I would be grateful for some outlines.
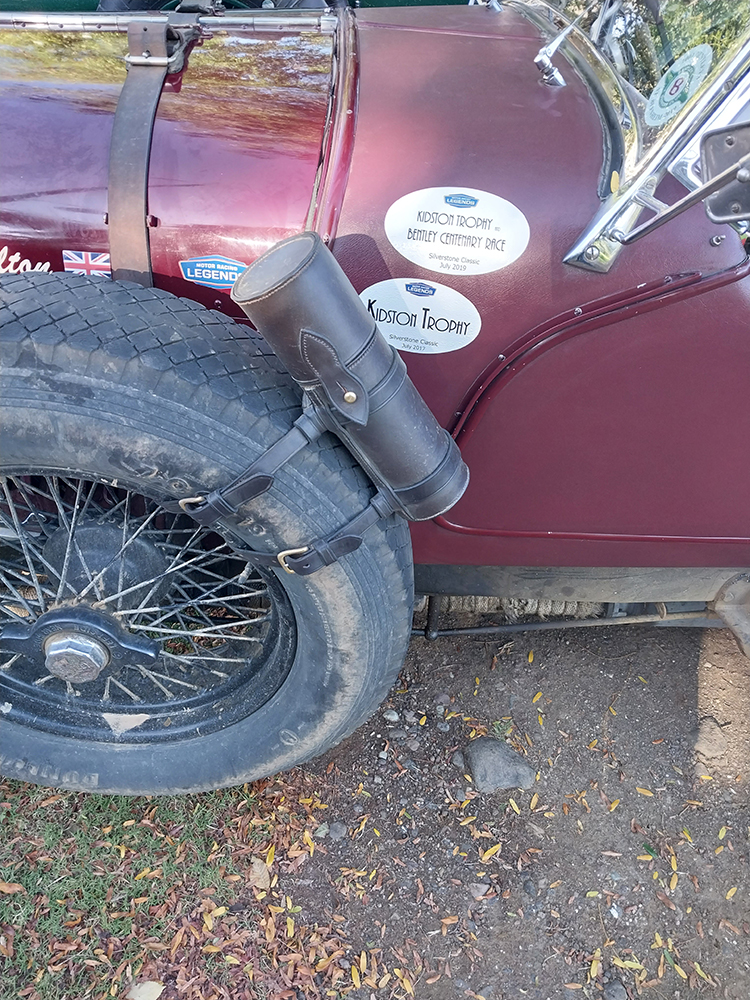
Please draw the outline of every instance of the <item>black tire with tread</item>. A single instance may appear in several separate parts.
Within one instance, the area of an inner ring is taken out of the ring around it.
[[[43,469],[91,478],[114,479],[154,499],[203,493],[229,482],[287,430],[300,411],[299,392],[274,355],[252,331],[189,300],[133,284],[55,273],[28,273],[0,280],[2,469],[17,474]],[[0,719],[0,773],[46,785],[117,793],[168,793],[207,790],[260,778],[315,757],[359,726],[384,698],[403,661],[409,637],[413,590],[410,540],[406,522],[395,516],[369,530],[359,550],[306,579],[279,572],[297,623],[297,652],[285,681],[269,701],[243,720],[210,733],[158,744],[128,743],[126,733],[117,743],[64,737],[15,724],[12,709]],[[253,548],[271,551],[297,546],[335,530],[366,505],[373,489],[348,452],[328,434],[282,468],[269,492],[242,508],[239,519],[225,527]]]

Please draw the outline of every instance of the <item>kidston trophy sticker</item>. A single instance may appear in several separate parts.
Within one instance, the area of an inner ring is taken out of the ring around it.
[[[473,303],[456,290],[438,283],[406,278],[383,280],[365,289],[359,296],[387,340],[398,350],[426,354],[448,353],[463,348],[475,340],[481,330],[481,317]]]
[[[713,49],[707,44],[700,44],[687,51],[674,62],[657,83],[649,98],[645,111],[645,122],[651,126],[661,126],[673,119],[682,109],[689,99],[696,93],[709,71],[713,58]]]
[[[512,203],[492,193],[468,188],[433,187],[410,192],[393,203],[387,211],[384,222],[386,236],[394,248],[407,259],[431,271],[460,275],[484,274],[502,269],[517,260],[527,247],[530,236],[529,224],[523,213]]]

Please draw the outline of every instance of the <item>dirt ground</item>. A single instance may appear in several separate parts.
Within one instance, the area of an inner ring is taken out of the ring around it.
[[[553,1000],[570,996],[623,1000],[641,995],[677,1000],[699,995],[745,1000],[750,996],[750,665],[727,632],[616,627],[516,634],[512,641],[466,638],[414,639],[399,683],[371,722],[312,765],[253,785],[176,800],[58,793],[11,781],[0,784],[0,837],[0,1000],[256,1000],[462,998]],[[507,740],[538,774],[533,787],[480,795],[454,759],[470,740],[484,734]]]
[[[340,915],[337,927],[351,946],[340,962],[345,970],[367,949],[398,965],[417,997],[551,1000],[574,995],[620,1000],[642,994],[676,999],[700,992],[740,1000],[750,997],[750,802],[750,662],[739,653],[730,633],[690,629],[606,628],[516,635],[513,642],[465,639],[414,640],[398,687],[372,722],[310,768],[328,805],[326,824],[344,823],[347,831],[340,841],[318,834],[325,851],[280,880],[308,922]],[[537,784],[531,789],[480,795],[452,761],[455,751],[481,733],[505,738],[537,768]],[[398,713],[398,721],[385,721],[388,708]],[[356,996],[377,993],[363,985]]]

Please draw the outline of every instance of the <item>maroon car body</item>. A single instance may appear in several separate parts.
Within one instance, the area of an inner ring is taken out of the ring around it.
[[[148,206],[159,224],[149,233],[156,285],[244,319],[227,295],[184,279],[179,262],[212,254],[249,264],[273,243],[308,226],[323,234],[358,291],[391,277],[435,280],[435,272],[404,260],[385,235],[383,222],[390,205],[407,193],[431,187],[473,188],[497,194],[519,208],[530,223],[529,247],[517,261],[489,275],[441,274],[440,281],[472,300],[481,316],[481,334],[459,352],[406,356],[410,375],[442,424],[454,432],[471,471],[471,487],[450,514],[412,528],[416,564],[492,566],[750,566],[750,528],[746,499],[750,486],[749,286],[742,239],[732,231],[715,247],[715,228],[698,205],[624,253],[608,274],[586,273],[562,262],[566,250],[598,209],[597,184],[602,162],[602,124],[584,80],[572,73],[565,89],[542,88],[534,58],[544,38],[519,10],[396,8],[340,13],[337,27],[319,31],[308,16],[265,32],[229,28],[193,51],[179,91],[168,88],[161,100],[152,147]],[[35,74],[34,49],[18,50],[6,64],[2,154],[4,270],[30,263],[62,270],[62,250],[106,252],[107,156],[118,85],[91,76],[82,57],[62,65],[63,87]],[[241,67],[244,48],[255,50],[256,85],[203,65],[219,45]],[[329,81],[334,40],[338,48],[337,86],[328,118]],[[671,177],[663,186],[672,200],[680,187]]]
[[[22,354],[11,373],[17,404],[2,536],[17,548],[6,604],[8,688],[0,767],[21,777],[79,788],[146,791],[208,789],[289,767],[325,748],[366,717],[390,683],[405,651],[414,589],[418,593],[608,603],[611,613],[680,621],[678,602],[731,627],[750,651],[750,259],[743,243],[750,211],[718,227],[703,206],[698,144],[709,133],[748,143],[737,130],[750,107],[750,25],[742,25],[719,59],[704,41],[658,70],[649,101],[615,72],[584,34],[540,0],[468,7],[260,12],[201,18],[185,64],[166,77],[146,155],[148,285],[248,325],[244,311],[229,294],[238,275],[285,238],[312,230],[328,245],[372,318],[406,361],[409,376],[439,424],[453,435],[471,475],[465,494],[441,514],[410,525],[416,583],[393,545],[381,567],[364,544],[307,592],[285,562],[317,526],[277,526],[276,556],[249,550],[229,534],[231,590],[217,622],[204,611],[156,649],[170,612],[93,600],[92,590],[116,564],[122,577],[133,571],[118,536],[162,524],[155,542],[142,545],[147,575],[167,602],[170,570],[164,560],[179,522],[218,488],[232,463],[184,459],[185,470],[165,445],[142,467],[139,455],[87,465],[74,454],[98,414],[83,408],[71,430],[65,377],[52,374],[57,417],[37,416],[55,448],[24,422],[23,386],[45,397],[45,335],[32,363]],[[0,145],[0,275],[34,271],[129,277],[117,266],[113,225],[113,126],[124,89],[129,25],[137,15],[0,15],[3,145]],[[228,665],[186,697],[165,688],[174,674],[148,673],[159,656],[187,660],[195,672],[222,638]],[[272,607],[283,672],[271,655],[257,665],[232,651],[263,608]],[[141,333],[144,355],[152,348],[159,373],[183,361],[188,349],[166,326]],[[268,568],[257,603],[239,611],[248,576],[236,554]],[[84,569],[78,593],[66,599],[71,552],[82,545],[99,574]],[[34,342],[35,285],[14,316]],[[139,478],[132,509],[121,527],[101,527],[130,510],[130,495],[112,493],[131,472]],[[179,418],[202,449],[200,400]],[[78,498],[85,489],[100,518],[83,520],[76,543]],[[143,360],[132,397],[160,383]],[[52,337],[70,337],[71,294]],[[89,371],[68,372],[72,382],[99,393]],[[176,616],[197,599],[189,588],[176,599]],[[251,538],[267,531],[265,521],[241,522]],[[177,402],[167,394],[154,412],[168,416]],[[117,305],[117,292],[99,283],[97,296]],[[206,559],[216,533],[185,564]],[[100,405],[118,408],[114,381]],[[365,610],[352,626],[348,600]],[[355,472],[341,479],[356,498]],[[183,735],[191,760],[182,776]],[[206,350],[199,375],[213,374]]]

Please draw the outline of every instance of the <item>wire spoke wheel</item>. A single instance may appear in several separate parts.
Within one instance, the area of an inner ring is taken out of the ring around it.
[[[123,794],[158,794],[208,790],[262,778],[316,757],[364,722],[382,700],[401,666],[409,638],[413,584],[409,530],[402,518],[387,518],[370,528],[360,548],[308,577],[255,566],[238,557],[228,542],[269,555],[328,536],[368,506],[374,487],[334,436],[324,435],[281,467],[267,490],[209,529],[162,506],[165,500],[202,495],[229,483],[286,433],[300,414],[300,390],[256,334],[216,312],[159,290],[97,277],[31,272],[0,278],[0,774],[51,786]]]
[[[167,513],[154,500],[132,490],[100,481],[48,474],[3,477],[0,501],[0,543],[3,555],[0,571],[0,623],[15,632],[47,628],[43,642],[17,643],[18,648],[0,652],[0,670],[14,695],[14,705],[25,705],[30,723],[51,733],[81,726],[102,738],[115,738],[128,729],[136,739],[172,738],[197,724],[206,733],[253,711],[277,689],[292,658],[295,636],[294,619],[283,591],[272,576],[264,577],[236,556],[219,534],[196,525],[187,515]],[[56,663],[55,654],[63,641],[83,660],[101,647],[103,664],[93,677],[82,680]],[[148,656],[120,655],[122,633],[150,642]]]

